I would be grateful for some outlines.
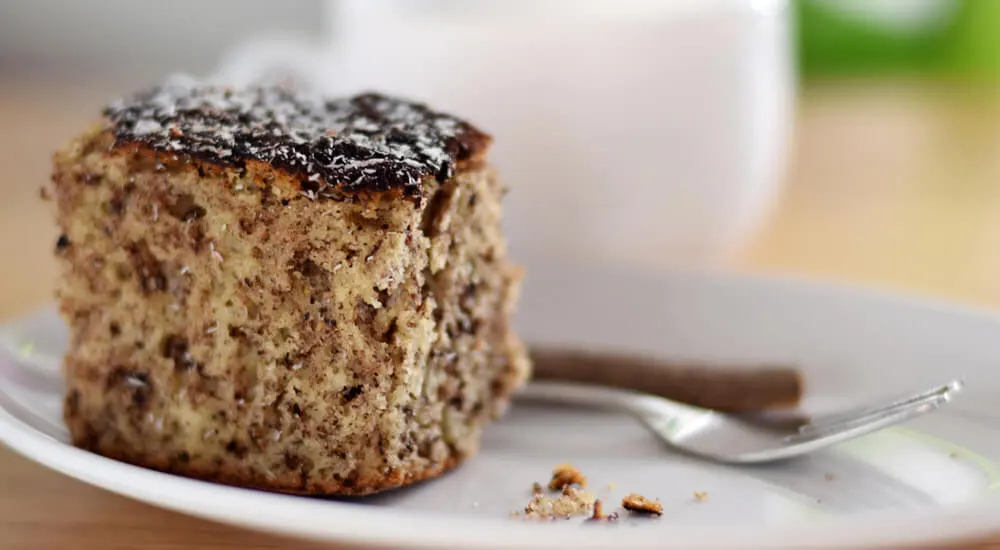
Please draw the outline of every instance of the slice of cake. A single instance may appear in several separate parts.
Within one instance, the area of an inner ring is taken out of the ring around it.
[[[107,107],[101,122],[55,154],[53,180],[61,235],[55,247],[63,268],[58,298],[73,337],[64,365],[68,385],[64,416],[76,445],[113,458],[184,475],[270,490],[314,494],[368,494],[437,476],[476,452],[483,425],[503,412],[512,390],[528,377],[528,357],[509,324],[520,273],[507,259],[500,223],[500,200],[505,191],[486,159],[490,138],[465,122],[414,103],[373,94],[333,101],[274,87],[229,89],[176,80]]]

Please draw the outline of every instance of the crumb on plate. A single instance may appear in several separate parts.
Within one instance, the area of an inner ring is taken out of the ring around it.
[[[535,494],[524,509],[523,517],[529,519],[545,519],[550,520],[563,519],[590,514],[595,502],[593,493],[582,491],[568,486],[563,488],[562,494],[557,497],[549,497],[542,494]]]
[[[600,521],[609,522],[615,522],[618,518],[618,514],[614,512],[607,514],[604,513],[602,501],[598,499],[594,501],[593,507],[593,511],[590,518],[588,518],[588,522],[596,522]]]
[[[662,515],[663,511],[662,504],[657,500],[650,500],[643,496],[632,493],[623,498],[622,505],[625,509],[630,511],[656,515]]]
[[[587,482],[586,477],[581,474],[579,470],[570,464],[566,463],[555,467],[552,473],[552,477],[548,485],[549,489],[558,490],[574,484],[585,487]]]
[[[695,491],[693,494],[696,501],[700,502],[704,502],[708,500],[708,493],[703,491]]]

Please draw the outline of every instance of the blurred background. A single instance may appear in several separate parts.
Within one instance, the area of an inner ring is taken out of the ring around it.
[[[530,264],[551,253],[650,266],[688,265],[825,278],[1000,306],[1000,0],[542,0],[331,0],[237,0],[152,2],[115,0],[0,0],[0,239],[4,267],[0,285],[0,317],[23,312],[48,300],[55,269],[50,254],[55,235],[48,206],[38,200],[38,189],[48,178],[50,152],[90,122],[108,100],[178,71],[239,81],[286,73],[333,93],[376,88],[410,95],[471,118],[496,136],[496,159],[511,189],[506,220],[513,250]]]

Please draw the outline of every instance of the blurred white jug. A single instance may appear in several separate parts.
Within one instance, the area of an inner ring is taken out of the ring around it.
[[[247,44],[224,62],[220,75],[230,80],[252,80],[278,68],[335,95],[373,89],[426,101],[436,108],[466,117],[495,137],[493,158],[511,191],[506,200],[505,224],[513,253],[524,256],[569,255],[602,259],[637,258],[660,263],[716,262],[723,259],[757,227],[779,189],[789,131],[793,85],[787,0],[333,0],[328,3],[328,35],[322,44],[308,46],[276,40]]]

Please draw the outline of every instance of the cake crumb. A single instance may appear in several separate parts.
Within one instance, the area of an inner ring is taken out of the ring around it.
[[[567,486],[559,497],[549,497],[542,494],[535,494],[524,509],[523,517],[529,519],[546,519],[550,520],[563,519],[590,514],[595,502],[594,495],[589,492],[581,491],[575,488]]]
[[[635,493],[632,493],[623,498],[622,505],[625,509],[630,511],[655,515],[662,515],[663,511],[662,504],[657,500],[654,501]]]
[[[833,481],[835,478],[833,474],[831,473],[827,473],[824,477],[826,481]]]
[[[618,514],[613,512],[609,514],[604,513],[602,501],[598,499],[594,501],[591,517],[586,521],[591,522],[599,522],[597,521],[612,522],[617,521],[618,517]]]
[[[603,507],[601,499],[596,499],[593,506],[593,511],[590,519],[595,520],[600,520],[605,519],[606,515],[603,512]]]
[[[696,501],[700,502],[704,502],[708,500],[708,493],[703,491],[695,491],[693,494]]]
[[[607,490],[612,491],[616,489],[617,488],[617,484],[614,482],[609,482],[607,486]]]
[[[562,489],[568,486],[575,484],[585,488],[587,483],[586,477],[581,474],[579,470],[570,464],[566,463],[556,466],[553,471],[552,477],[548,485],[549,489],[556,490]]]
[[[537,494],[541,494],[545,491],[544,490],[543,486],[538,482],[533,482],[531,488],[532,493],[533,495]]]

